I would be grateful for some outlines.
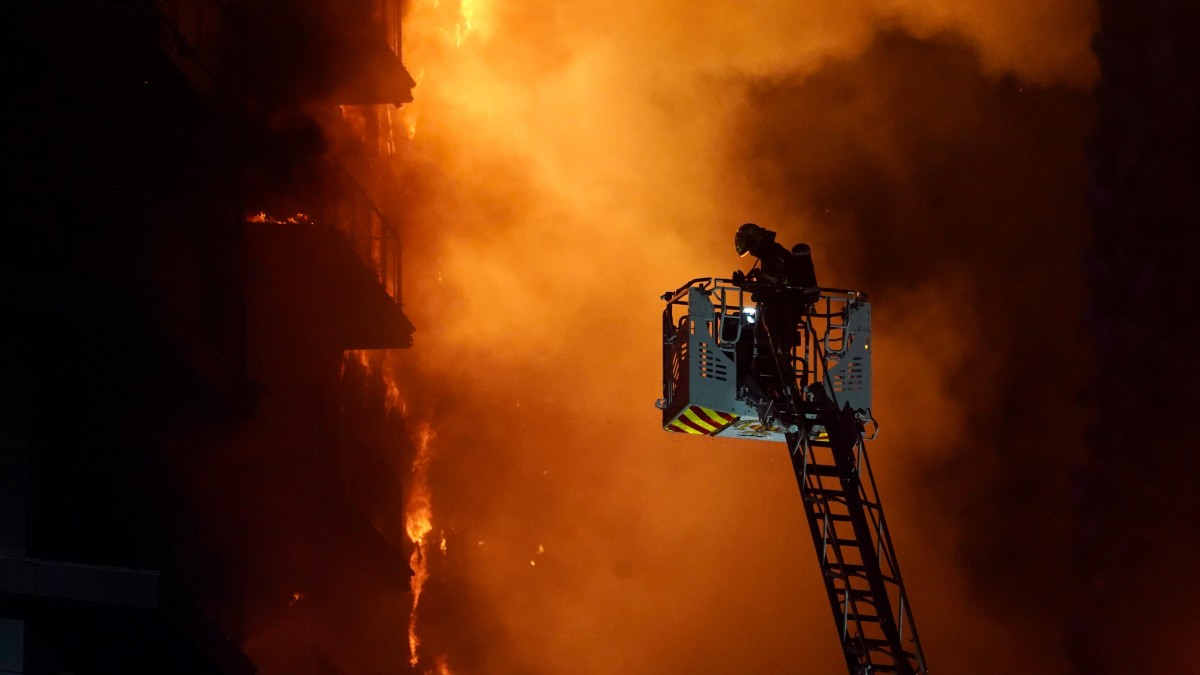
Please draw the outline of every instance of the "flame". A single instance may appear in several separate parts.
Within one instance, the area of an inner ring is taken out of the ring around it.
[[[264,210],[257,213],[246,217],[246,222],[255,223],[288,224],[306,224],[311,222],[308,216],[303,213],[297,213],[284,219],[280,219],[266,214]]]
[[[395,155],[397,151],[396,140],[394,131],[395,127],[393,120],[393,106],[382,106],[387,122],[385,132],[386,155],[390,157]]]
[[[409,103],[403,110],[401,116],[401,122],[404,128],[405,134],[410,141],[415,137],[417,130],[417,123],[419,119],[420,113],[413,103]]]
[[[419,661],[418,650],[421,642],[417,632],[418,608],[425,584],[430,578],[429,558],[431,546],[436,546],[444,557],[447,550],[447,542],[444,530],[440,530],[436,538],[430,536],[433,531],[432,493],[429,482],[429,470],[434,457],[433,442],[437,435],[431,423],[422,420],[414,425],[413,438],[416,448],[411,467],[412,477],[408,486],[404,520],[405,533],[413,545],[409,563],[412,573],[410,584],[412,596],[408,634],[410,653],[409,663],[415,668]],[[408,419],[409,405],[400,386],[391,352],[384,358],[371,359],[371,352],[363,350],[350,350],[343,353],[341,372],[344,377],[348,365],[357,363],[369,373],[379,374],[385,387],[385,405],[387,410]],[[435,657],[434,669],[425,670],[427,675],[451,673],[445,654]],[[293,595],[289,604],[293,605],[304,600],[304,594],[298,592]]]
[[[385,403],[386,409],[390,412],[399,412],[402,416],[407,414],[408,410],[408,406],[407,402],[401,395],[399,387],[393,378],[385,378],[386,393],[385,394]]]
[[[434,192],[417,213],[427,222],[405,234],[427,264],[409,292],[440,332],[427,353],[438,390],[452,392],[458,404],[497,419],[503,402],[521,400],[521,413],[546,407],[556,419],[592,419],[598,400],[618,419],[646,414],[646,391],[657,385],[644,357],[589,358],[571,339],[594,334],[597,326],[630,325],[629,307],[649,308],[658,283],[675,285],[699,271],[731,269],[730,228],[752,216],[804,237],[824,224],[743,178],[756,176],[753,138],[742,126],[756,114],[746,108],[748,86],[801,80],[830,60],[851,59],[867,47],[880,16],[897,12],[900,3],[769,3],[733,11],[724,3],[580,3],[562,9],[546,3],[481,4],[480,0],[414,0],[405,28],[405,58],[431,74],[420,86],[421,141],[411,147]],[[727,506],[654,507],[687,503],[688,490],[727,470],[697,459],[689,479],[643,491],[634,481],[587,484],[578,478],[594,442],[605,448],[605,471],[679,475],[669,442],[629,424],[610,437],[557,432],[555,441],[570,449],[545,488],[559,510],[542,514],[525,495],[498,495],[496,512],[483,516],[503,527],[467,532],[478,544],[467,558],[490,566],[478,581],[486,601],[505,608],[506,636],[481,645],[487,656],[516,653],[524,664],[575,662],[577,671],[604,670],[603,661],[646,662],[676,635],[657,633],[653,639],[576,628],[608,626],[640,609],[624,602],[635,583],[647,590],[642,607],[675,601],[675,588],[625,563],[625,553],[575,560],[587,573],[566,584],[523,585],[523,576],[540,577],[553,570],[548,553],[510,555],[508,535],[534,515],[560,529],[546,533],[555,560],[571,551],[553,533],[577,531],[582,520],[588,535],[660,552],[663,532],[677,533],[680,520],[728,514]],[[979,3],[909,3],[924,34],[971,14],[981,36],[998,23],[977,8],[1003,4],[989,0]],[[543,455],[540,430],[504,425],[505,435],[472,437],[521,458],[522,481]],[[651,321],[622,333],[622,343],[650,347],[660,339]],[[572,396],[554,397],[544,378],[526,373],[569,372]],[[537,629],[547,614],[573,619],[550,639]],[[416,132],[416,108],[410,108],[397,137]],[[758,480],[755,465],[738,463],[739,481]],[[452,611],[474,632],[469,603]],[[433,623],[430,604],[442,600],[430,591],[422,626]],[[628,528],[625,513],[656,515]],[[834,152],[818,142],[813,166]],[[579,297],[605,298],[575,313]],[[447,470],[469,478],[475,469],[461,465]],[[501,554],[514,568],[493,573]],[[451,508],[439,491],[439,517]],[[867,134],[863,149],[883,144]],[[1037,62],[1033,49],[1018,65]],[[465,371],[485,374],[463,381]],[[629,579],[609,572],[629,569]]]
[[[430,424],[426,422],[418,425],[416,432],[417,450],[412,466],[413,475],[406,511],[406,529],[408,537],[414,546],[410,559],[410,566],[413,574],[410,581],[413,598],[408,631],[410,651],[410,664],[415,667],[419,661],[418,650],[420,641],[417,630],[418,607],[423,588],[429,577],[427,550],[427,538],[432,530],[432,495],[428,480],[428,471],[433,458],[431,444],[436,435]]]
[[[485,19],[489,13],[481,0],[460,0],[456,3],[450,3],[445,7],[437,0],[413,1],[406,19],[406,26],[418,26],[418,37],[415,41],[406,36],[406,48],[415,43],[423,43],[418,46],[430,46],[426,39],[431,38],[440,45],[462,47],[472,35],[484,39],[490,31]],[[429,34],[421,34],[420,28],[431,28]]]
[[[466,37],[471,31],[473,27],[473,20],[475,12],[474,0],[460,0],[459,17],[455,30],[456,46],[461,46]]]
[[[423,68],[419,68],[414,75],[414,82],[413,90],[414,94],[418,99],[403,106],[399,112],[399,122],[403,129],[405,136],[410,140],[415,137],[417,130],[417,125],[420,115],[420,108],[418,91],[424,78],[425,72]],[[392,122],[391,116],[388,123]],[[436,9],[436,3],[432,6]]]
[[[340,367],[339,376],[344,377],[348,363],[352,362],[356,362],[365,370],[369,372],[371,369],[369,362],[368,352],[364,350],[348,350],[343,353],[343,358]]]

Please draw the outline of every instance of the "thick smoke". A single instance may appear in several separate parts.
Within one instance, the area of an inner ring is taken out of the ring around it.
[[[1046,602],[1062,607],[1072,577],[1064,541],[1070,535],[1069,469],[1080,458],[1083,366],[1088,350],[1081,323],[1081,251],[1087,228],[1082,202],[1085,176],[1082,148],[1089,121],[1089,101],[1079,94],[980,76],[971,49],[945,36],[925,41],[894,33],[881,35],[868,51],[852,62],[836,63],[802,80],[753,88],[753,127],[760,130],[747,158],[771,193],[781,196],[780,213],[807,213],[833,268],[852,272],[826,281],[835,286],[861,285],[874,293],[879,366],[880,415],[890,423],[875,453],[898,497],[919,493],[919,511],[901,503],[892,525],[918,547],[962,556],[962,573],[978,611],[1014,616],[1013,626],[1025,627],[1016,653],[1057,648],[1044,637],[1066,619]],[[931,516],[930,511],[956,513],[949,522]],[[1006,664],[1034,668],[1037,660]]]
[[[1066,468],[1080,453],[1080,248],[1084,170],[1081,144],[1089,122],[1091,5],[1081,2],[1040,3],[822,3],[735,10],[721,3],[467,4],[413,4],[406,26],[406,60],[420,74],[410,159],[424,197],[409,219],[407,303],[424,338],[414,351],[413,391],[436,411],[440,457],[434,468],[434,500],[449,542],[445,567],[427,591],[425,646],[463,672],[836,672],[842,665],[790,467],[781,447],[668,436],[658,429],[660,293],[699,275],[726,274],[740,264],[729,241],[738,223],[756,221],[814,245],[823,284],[867,290],[876,302],[877,410],[886,432],[874,449],[876,468],[932,666],[950,672],[1052,672],[1064,668],[1057,600],[1066,598]]]

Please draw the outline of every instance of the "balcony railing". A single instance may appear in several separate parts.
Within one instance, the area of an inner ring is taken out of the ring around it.
[[[262,211],[249,213],[244,220],[249,223],[267,223],[336,229],[365,267],[373,272],[378,284],[393,301],[401,303],[401,242],[396,230],[361,187],[349,180],[348,184],[338,191],[338,198],[314,205],[306,211],[282,218]]]
[[[364,190],[346,174],[347,187],[327,218],[325,222],[333,222],[348,239],[360,259],[367,267],[375,272],[378,281],[386,293],[398,303],[401,301],[401,242],[396,230],[387,217],[382,214]]]

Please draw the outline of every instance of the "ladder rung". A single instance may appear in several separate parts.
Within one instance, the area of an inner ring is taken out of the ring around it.
[[[828,562],[824,567],[829,577],[837,579],[841,578],[866,580],[868,576],[866,569],[857,565],[847,566],[851,569],[840,570],[835,562]],[[897,586],[895,579],[887,576],[879,575],[877,578],[881,580],[886,586]]]
[[[885,651],[890,650],[890,643],[887,639],[871,638],[858,638],[869,649],[884,649]]]
[[[845,493],[843,490],[830,488],[820,488],[806,487],[803,493],[806,499],[812,497],[828,500],[844,501],[845,497]]]
[[[878,598],[870,589],[864,589],[848,587],[850,599],[854,601],[869,604],[874,606]],[[839,597],[845,599],[847,588],[836,588],[832,589],[837,593]]]
[[[875,615],[854,615],[852,620],[865,623],[879,623],[881,620],[879,616]]]
[[[828,512],[822,515],[823,518],[827,518],[834,521],[841,522],[848,522],[852,520],[849,514],[842,514]]]
[[[855,565],[846,567],[855,569],[838,569],[836,563],[828,563],[824,571],[826,576],[837,579],[856,579],[865,580],[867,577],[865,569],[860,566]]]
[[[834,477],[839,476],[836,466],[821,464],[810,462],[807,466],[807,472],[811,475]]]

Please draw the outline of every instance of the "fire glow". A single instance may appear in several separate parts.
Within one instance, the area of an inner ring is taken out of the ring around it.
[[[455,35],[456,46],[461,46],[464,41],[473,28],[473,18],[475,13],[474,4],[474,0],[460,0],[459,16],[459,20],[456,26]]]
[[[246,217],[246,222],[253,223],[288,224],[307,224],[311,221],[305,213],[299,213],[282,219],[266,214],[265,211],[261,211]]]
[[[819,245],[823,275],[838,279],[834,227],[785,199],[772,172],[807,178],[811,167],[837,166],[849,149],[813,141],[778,156],[751,145],[766,120],[747,104],[776,89],[785,90],[834,61],[852,62],[870,49],[880,22],[895,27],[898,14],[922,34],[953,28],[978,43],[984,69],[1038,80],[1080,78],[1073,60],[1087,49],[1087,29],[1079,40],[1027,38],[1047,3],[1022,2],[993,16],[994,0],[972,5],[777,3],[738,7],[722,3],[502,3],[422,0],[410,4],[405,26],[405,61],[422,74],[417,108],[408,106],[396,135],[416,136],[405,157],[420,169],[427,202],[415,205],[405,246],[425,265],[408,279],[407,306],[426,338],[416,393],[455,402],[455,419],[472,419],[469,431],[447,423],[437,443],[451,460],[439,465],[439,516],[455,523],[457,535],[478,542],[445,572],[450,584],[473,586],[483,606],[507,608],[491,623],[464,597],[426,597],[421,621],[428,641],[442,616],[476,640],[487,672],[612,672],[614,662],[645,665],[658,672],[777,672],[796,662],[794,636],[805,635],[808,669],[832,673],[842,655],[811,652],[829,633],[824,614],[804,609],[822,601],[816,580],[803,575],[811,544],[796,536],[765,552],[800,523],[794,487],[762,456],[705,446],[678,447],[647,420],[658,383],[653,351],[658,342],[656,293],[700,273],[725,273],[737,264],[729,241],[737,224],[755,218]],[[923,363],[923,399],[904,401],[908,420],[937,420],[944,435],[955,407],[940,399],[939,377],[953,365]],[[854,130],[847,146],[894,156],[893,139]],[[850,88],[862,93],[856,124],[891,104],[871,96],[873,75]],[[414,573],[427,565],[436,532],[414,535]],[[840,110],[819,87],[791,108]],[[923,347],[900,353],[893,346],[889,374],[924,356]],[[416,606],[429,569],[413,578],[412,655],[416,659]],[[730,564],[729,542],[750,554]],[[961,612],[975,611],[969,597],[953,598]],[[735,627],[713,618],[746,612]],[[607,340],[620,343],[613,351],[586,347]],[[920,438],[932,432],[919,429],[894,438]],[[733,579],[737,591],[711,593]],[[1070,19],[1074,10],[1049,2]],[[753,642],[763,649],[726,648]],[[547,542],[545,555],[530,532]]]
[[[421,642],[417,633],[418,611],[421,594],[429,576],[427,544],[429,535],[433,529],[432,496],[429,484],[428,473],[433,456],[431,445],[436,435],[429,423],[421,423],[415,432],[417,447],[412,466],[412,477],[406,509],[406,532],[414,547],[410,557],[412,602],[408,631],[410,654],[410,664],[415,667],[419,661],[418,648]],[[439,671],[445,670],[443,661],[439,666]]]
[[[368,373],[378,376],[384,386],[383,403],[388,414],[398,416],[404,420],[413,448],[413,458],[410,466],[411,476],[405,485],[404,534],[413,545],[409,560],[411,604],[408,629],[409,663],[414,669],[421,660],[418,650],[422,643],[418,633],[418,608],[425,587],[431,576],[431,551],[437,549],[444,558],[447,551],[447,542],[444,529],[434,533],[433,499],[429,476],[430,468],[436,454],[433,445],[437,435],[431,422],[426,420],[416,421],[410,417],[410,407],[407,393],[402,390],[401,381],[391,354],[381,360],[362,350],[351,350],[343,354],[341,373],[345,377],[347,365],[354,364]],[[428,675],[447,675],[451,673],[447,654],[436,654],[423,671]],[[296,593],[289,604],[296,604],[304,599],[304,594]]]

